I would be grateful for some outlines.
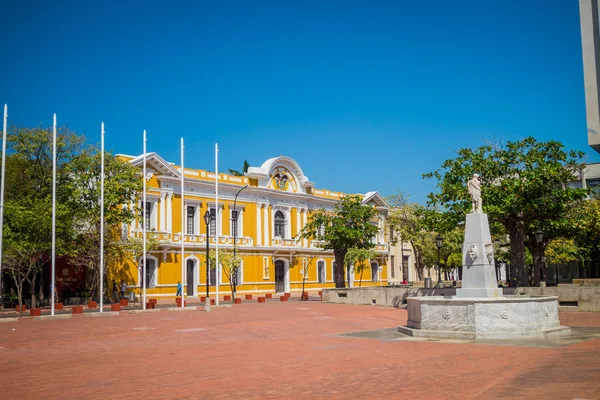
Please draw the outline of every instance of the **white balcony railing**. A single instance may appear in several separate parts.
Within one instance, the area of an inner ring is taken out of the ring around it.
[[[292,247],[297,246],[301,243],[299,240],[295,239],[289,239],[277,237],[272,238],[272,245],[275,246]]]

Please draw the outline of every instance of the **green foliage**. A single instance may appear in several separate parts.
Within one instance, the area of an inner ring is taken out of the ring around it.
[[[247,160],[244,160],[243,169],[242,167],[242,172],[237,171],[239,170],[232,169],[228,169],[228,173],[231,175],[236,176],[242,176],[247,172],[250,165],[249,164]]]
[[[356,248],[349,248],[344,258],[344,262],[347,266],[348,264],[354,265],[356,272],[360,273],[360,281],[359,286],[362,286],[362,278],[364,270],[365,270],[370,268],[370,260],[375,258],[376,254],[372,249]]]
[[[221,265],[221,269],[229,281],[232,295],[235,300],[235,287],[238,285],[234,285],[234,277],[237,273],[242,261],[241,257],[234,255],[232,250],[226,249],[219,249],[219,264]],[[212,249],[209,252],[209,264],[211,269],[215,269],[217,264],[216,263],[216,250]]]
[[[334,276],[337,287],[345,287],[344,270],[344,257],[350,248],[371,249],[375,246],[372,242],[372,238],[378,233],[378,227],[371,223],[377,215],[377,210],[372,206],[363,204],[360,196],[352,195],[343,197],[341,201],[337,203],[332,213],[321,210],[315,211],[309,218],[308,222],[302,230],[299,236],[303,238],[316,238],[321,241],[321,248],[326,249],[333,249],[336,262]]]
[[[554,240],[547,246],[545,254],[548,264],[566,264],[572,261],[576,261],[580,259],[580,255],[579,250],[575,244],[574,239],[558,238]]]
[[[388,223],[391,229],[399,235],[393,240],[402,242],[406,241],[410,243],[415,254],[415,267],[420,279],[422,279],[424,269],[433,267],[436,262],[435,234],[432,233],[427,220],[425,216],[427,212],[424,207],[416,203],[408,203],[404,205],[396,207],[391,210],[388,219]]]
[[[19,296],[19,303],[22,304],[23,284],[27,281],[31,288],[36,288],[36,279],[50,254],[52,241],[52,186],[53,176],[52,131],[48,129],[11,127],[7,137],[7,145],[3,251],[6,256],[4,264],[15,282]],[[63,128],[58,128],[56,146],[56,227],[57,255],[68,254],[68,248],[73,239],[73,210],[69,207],[71,175],[68,166],[81,150],[83,138]],[[32,304],[36,304],[35,289],[31,289]]]
[[[222,271],[226,274],[226,276],[230,281],[233,274],[241,264],[241,257],[233,255],[233,251],[228,249],[219,249],[219,263],[222,267]],[[216,269],[216,251],[212,248],[209,252],[210,269]]]
[[[583,203],[580,207],[573,209],[569,219],[574,222],[574,233],[573,237],[577,246],[579,254],[586,259],[596,263],[600,263],[600,198],[593,198]]]
[[[386,197],[386,202],[392,207],[399,207],[406,206],[409,202],[409,200],[410,196],[404,192],[399,190],[395,190],[397,191],[393,194]]]
[[[457,157],[445,161],[439,170],[423,175],[424,177],[437,179],[439,192],[428,194],[428,204],[433,208],[442,209],[456,226],[463,220],[471,205],[466,183],[473,173],[479,173],[482,179],[482,189],[483,209],[489,216],[492,225],[501,226],[510,236],[512,270],[517,270],[521,284],[526,284],[528,273],[525,269],[525,244],[532,252],[536,252],[533,234],[539,227],[546,233],[546,242],[563,235],[572,228],[572,224],[564,216],[585,198],[587,190],[570,188],[567,184],[577,176],[583,167],[581,160],[584,153],[564,150],[562,144],[555,141],[539,142],[531,136],[518,141],[509,142],[505,145],[487,145],[474,149],[463,148],[457,151]],[[539,263],[536,267],[536,280],[539,281]]]
[[[94,297],[96,296],[100,277],[100,255],[101,181],[101,153],[94,148],[87,148],[69,164],[69,173],[71,177],[69,188],[71,195],[69,204],[74,216],[75,239],[69,249],[72,264],[86,267],[91,274],[91,290]],[[137,262],[137,257],[142,253],[136,240],[129,241],[122,237],[121,227],[130,224],[140,213],[122,205],[136,204],[136,198],[141,190],[143,183],[140,178],[139,170],[127,162],[105,152],[104,161],[104,244],[105,274],[112,270],[113,274],[123,275],[114,269],[121,265],[120,260],[133,258],[135,266]],[[150,238],[147,242],[149,251],[155,247],[154,243],[155,238]],[[133,253],[126,255],[122,254],[128,251]]]

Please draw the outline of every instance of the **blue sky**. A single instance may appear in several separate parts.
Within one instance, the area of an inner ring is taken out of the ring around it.
[[[0,103],[9,105],[9,124],[49,126],[55,112],[59,122],[99,143],[100,122],[106,122],[106,147],[115,153],[142,154],[142,130],[148,130],[148,151],[156,151],[169,161],[179,163],[179,137],[184,136],[187,168],[214,169],[214,143],[220,143],[219,170],[240,169],[245,158],[255,167],[270,157],[285,155],[295,159],[318,188],[355,193],[377,190],[386,196],[400,189],[421,203],[436,184],[420,176],[437,168],[459,148],[477,146],[494,139],[515,140],[531,134],[540,140],[561,140],[568,148],[586,151],[592,163],[600,160],[587,146],[578,2],[561,0],[445,1],[134,1],[52,1],[4,0],[0,5]]]

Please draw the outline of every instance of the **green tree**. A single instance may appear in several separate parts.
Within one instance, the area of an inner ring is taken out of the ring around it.
[[[91,292],[93,297],[98,296],[98,288],[100,268],[100,241],[101,191],[100,183],[101,163],[101,154],[94,148],[89,148],[77,157],[70,163],[72,202],[71,206],[75,214],[75,238],[70,250],[71,262],[75,265],[84,266],[91,274]],[[142,189],[143,183],[140,178],[139,170],[126,161],[118,159],[109,153],[104,156],[104,253],[105,265],[110,266],[116,265],[115,256],[119,260],[124,240],[122,227],[131,223],[141,212],[141,208],[137,207],[133,210],[124,205],[131,203],[137,204],[137,198]],[[105,268],[103,279],[107,283],[106,279],[109,268]],[[108,290],[109,285],[103,285]]]
[[[300,238],[313,238],[322,241],[321,248],[333,250],[336,263],[334,271],[334,278],[337,289],[345,287],[344,259],[349,249],[354,248],[370,249],[375,248],[372,239],[378,232],[378,227],[370,223],[377,216],[377,210],[372,206],[363,204],[360,196],[354,195],[344,196],[336,205],[333,212],[328,212],[322,209],[314,212],[309,218],[308,222],[299,234]]]
[[[238,255],[234,256],[233,251],[228,249],[219,249],[219,263],[224,274],[229,281],[231,291],[232,295],[232,302],[236,301],[235,300],[235,288],[234,284],[235,280],[233,278],[238,272],[239,267],[241,264],[241,259]],[[210,250],[209,255],[210,269],[216,269],[216,250]]]
[[[43,277],[42,268],[49,262],[52,245],[52,184],[53,176],[52,131],[41,127],[33,128],[11,127],[7,140],[7,148],[4,223],[6,241],[3,242],[3,251],[11,257],[13,278],[21,282],[29,281],[32,306],[37,306],[36,291],[38,277]],[[68,248],[73,239],[73,210],[69,207],[71,174],[69,172],[69,165],[81,150],[83,138],[64,128],[57,128],[56,150],[56,255],[68,254]],[[25,264],[18,266],[14,265],[17,261]],[[44,295],[40,285],[40,297]]]
[[[591,263],[590,267],[595,268],[597,272],[595,276],[600,276],[600,198],[595,197],[585,202],[579,207],[573,209],[570,218],[574,223],[574,234],[570,237],[574,238],[574,242],[578,248],[578,252],[583,259],[587,260]]]
[[[364,270],[370,268],[370,260],[375,258],[376,254],[372,249],[358,248],[350,248],[346,253],[344,261],[346,265],[354,265],[356,271],[360,273],[359,287],[363,286],[362,285],[362,279]]]
[[[534,254],[534,284],[540,283],[542,256],[539,252],[534,233],[538,229],[543,229],[545,233],[544,247],[554,238],[564,236],[565,231],[572,228],[572,224],[564,218],[568,211],[586,197],[587,190],[570,188],[568,184],[583,168],[581,160],[584,153],[564,150],[562,144],[556,141],[539,142],[531,136],[518,141],[509,142],[505,145],[485,145],[475,149],[464,148],[459,150],[455,158],[446,160],[438,170],[424,175],[424,177],[437,179],[439,192],[428,194],[428,204],[434,208],[441,208],[453,217],[456,224],[463,220],[472,205],[465,184],[474,172],[482,176],[482,194],[484,211],[489,215],[491,222],[496,222],[502,225],[510,237],[510,255],[511,271],[516,274],[520,285],[528,285],[529,272],[525,263],[525,246]]]
[[[388,223],[391,229],[399,235],[393,241],[406,241],[410,243],[415,255],[415,266],[418,280],[424,279],[424,270],[429,269],[435,264],[436,260],[435,236],[430,228],[426,215],[426,211],[424,207],[416,203],[406,203],[405,205],[399,206],[392,209],[389,214]]]
[[[242,167],[242,172],[237,171],[239,170],[232,169],[228,169],[228,173],[231,175],[236,176],[242,176],[247,172],[250,165],[247,160],[244,160],[243,169]]]

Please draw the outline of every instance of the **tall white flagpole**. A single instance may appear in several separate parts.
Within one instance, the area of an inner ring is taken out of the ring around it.
[[[100,313],[104,312],[103,311],[103,293],[104,287],[103,283],[104,263],[104,174],[104,139],[105,133],[104,128],[104,124],[102,121],[101,126],[101,182],[100,205],[100,302]]]
[[[182,136],[181,141],[181,202],[182,206],[181,211],[181,267],[182,280],[181,307],[185,307],[185,300],[184,291],[187,287],[186,283],[184,255],[184,236],[186,227],[185,220],[185,212],[184,189],[184,140]]]
[[[146,212],[146,129],[143,132],[143,198],[142,211],[143,219],[142,217],[143,235],[143,257],[142,280],[143,284],[142,293],[143,309],[146,310],[146,288],[148,284],[146,274]]]
[[[3,275],[2,271],[3,239],[3,227],[4,205],[4,194],[5,172],[6,145],[7,127],[7,104],[5,104],[4,109],[3,125],[2,148],[1,174],[0,191],[0,308],[4,308],[4,298],[3,281],[2,277]]]
[[[54,316],[55,314],[55,278],[56,236],[56,114],[54,114],[53,119],[53,160],[52,158],[53,166],[52,191],[52,243],[51,276],[51,315]]]
[[[221,281],[220,279],[221,273],[220,275],[221,270],[219,262],[219,243],[220,221],[220,209],[219,205],[218,182],[219,175],[218,170],[218,144],[215,144],[215,195],[216,211],[215,215],[216,221],[215,245],[216,253],[216,262],[215,266],[216,270],[216,283],[215,281],[216,293],[215,304],[219,306],[219,286]]]

